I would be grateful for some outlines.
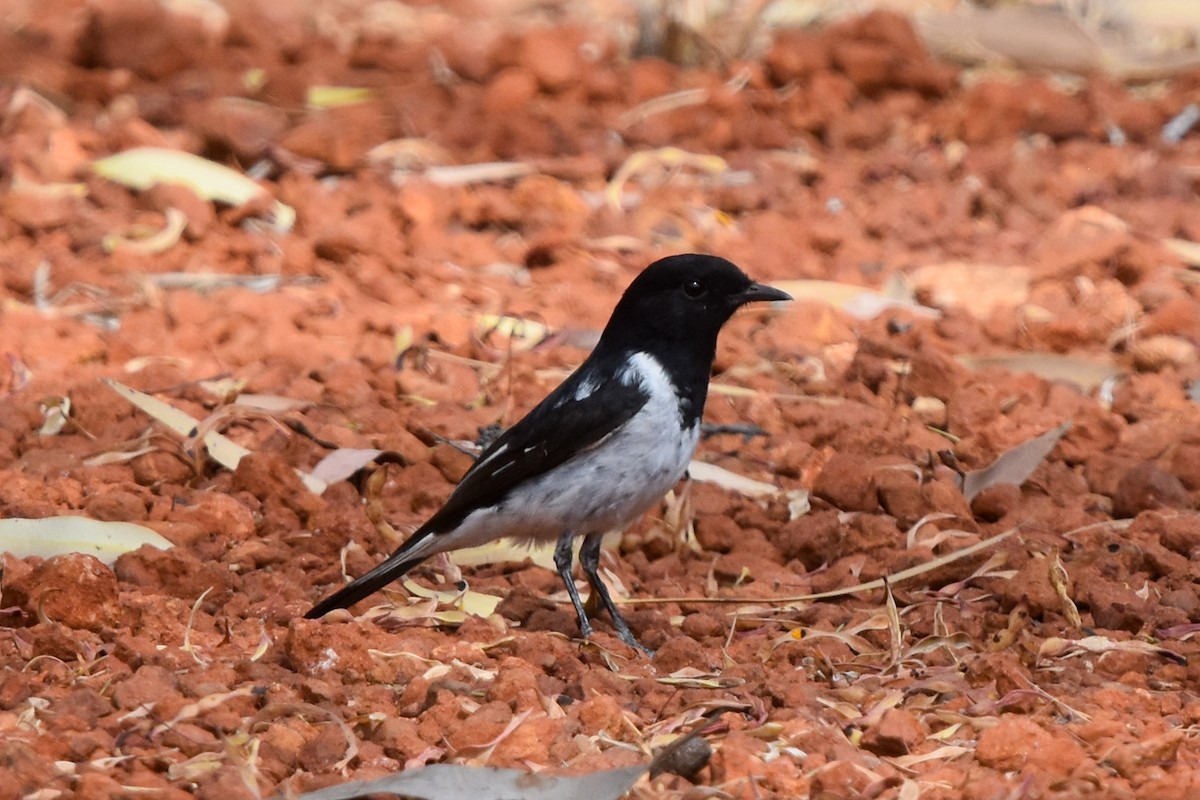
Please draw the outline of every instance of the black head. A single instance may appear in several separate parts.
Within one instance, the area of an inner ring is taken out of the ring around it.
[[[706,371],[710,367],[719,330],[738,308],[749,302],[790,300],[790,296],[780,290],[754,283],[736,265],[720,257],[698,254],[683,254],[664,258],[651,264],[632,282],[617,305],[601,338],[601,344],[659,351],[652,343],[661,343],[666,348],[707,355]]]
[[[790,300],[791,296],[779,290],[752,282],[737,266],[727,260],[710,255],[687,254],[668,257],[652,263],[632,282],[616,306],[593,355],[598,360],[617,359],[639,350],[655,357],[668,372],[680,397],[686,425],[694,422],[702,413],[719,330],[738,308],[749,302]]]

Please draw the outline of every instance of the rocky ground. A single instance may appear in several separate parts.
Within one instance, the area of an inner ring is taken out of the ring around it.
[[[0,516],[131,521],[159,532],[173,547],[141,547],[106,564],[90,556],[3,556],[0,615],[0,798],[252,797],[311,789],[441,762],[582,774],[636,762],[698,726],[714,752],[694,773],[642,779],[638,797],[1187,798],[1200,793],[1200,594],[1193,557],[1200,545],[1200,414],[1197,403],[1200,130],[1163,138],[1163,127],[1200,98],[1200,70],[1136,84],[954,65],[930,58],[907,19],[885,12],[774,34],[764,46],[731,51],[719,20],[708,39],[655,34],[621,7],[513,7],[504,27],[485,3],[203,3],[169,9],[149,0],[16,3],[0,16],[0,350]],[[414,572],[417,597],[400,590],[315,622],[300,618],[313,602],[393,548],[346,480],[315,493],[298,478],[336,447],[392,450],[374,506],[402,533],[433,512],[471,460],[455,443],[516,420],[582,359],[623,287],[653,258],[679,251],[715,252],[798,295],[795,304],[743,311],[723,333],[706,418],[717,426],[696,458],[759,483],[694,479],[612,547],[603,564],[652,660],[620,644],[607,623],[585,644],[554,571],[517,560],[462,567],[472,594],[458,598],[445,563]],[[143,145],[188,150],[255,176],[271,198],[216,204],[181,186],[132,189],[95,174],[92,160]],[[965,496],[960,478],[1067,421],[1072,424],[1046,457]],[[173,434],[103,382],[108,378],[147,393],[205,422],[190,440]],[[805,600],[935,561],[1007,532],[1002,540],[883,588]],[[251,451],[230,471],[208,456],[199,438],[217,430]],[[872,310],[852,286],[887,294]],[[272,199],[296,210],[290,228]]]

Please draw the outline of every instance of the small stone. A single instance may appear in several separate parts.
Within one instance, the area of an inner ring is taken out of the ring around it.
[[[1181,610],[1187,615],[1189,619],[1195,621],[1200,615],[1200,599],[1197,595],[1196,591],[1187,589],[1174,589],[1164,593],[1160,599],[1162,605]]]
[[[448,444],[439,444],[432,451],[431,463],[435,466],[447,481],[453,484],[457,484],[473,464],[474,460],[471,456]]]
[[[548,28],[533,30],[526,34],[521,47],[521,61],[535,76],[540,87],[546,92],[559,92],[579,82],[585,70],[581,55],[582,35],[577,31]]]
[[[814,482],[813,495],[842,511],[863,511],[872,512],[878,510],[878,504],[867,460],[857,455],[842,453],[836,453],[827,463]]]
[[[147,513],[146,503],[139,495],[118,489],[99,493],[88,500],[85,510],[88,516],[94,519],[108,521],[140,521],[146,519]]]
[[[4,591],[5,604],[18,606],[29,616],[35,618],[42,615],[69,628],[98,631],[115,623],[119,615],[118,582],[113,570],[93,556],[76,553],[70,553],[48,559],[25,575],[5,584]]]
[[[920,721],[910,712],[897,708],[892,708],[885,712],[878,723],[867,730],[862,741],[862,747],[877,755],[894,757],[908,754],[925,738],[926,732]]]
[[[1120,479],[1113,500],[1114,515],[1120,518],[1131,518],[1143,511],[1165,508],[1190,508],[1192,504],[1190,495],[1179,479],[1151,462],[1144,462],[1133,467]]]
[[[693,735],[672,743],[657,754],[651,764],[649,777],[653,778],[664,773],[674,774],[691,780],[710,762],[713,752],[711,745],[702,737]]]
[[[8,189],[4,194],[0,212],[27,230],[46,230],[61,227],[78,218],[81,205],[80,199],[70,194],[55,193],[36,187]]]
[[[986,729],[979,737],[974,757],[981,765],[1004,771],[1019,771],[1027,767],[1057,775],[1066,775],[1081,764],[1085,757],[1083,750],[1065,731],[1059,737],[1045,730],[1028,718],[1017,716],[1003,716],[997,726]]]
[[[330,769],[346,755],[347,743],[346,737],[338,725],[328,724],[321,728],[317,736],[302,747],[297,755],[297,761],[301,769],[313,772],[322,772]]]
[[[998,484],[988,487],[979,492],[970,502],[971,511],[976,518],[984,522],[996,522],[1018,507],[1022,497],[1022,493],[1020,487],[1014,484]]]
[[[165,707],[168,702],[179,703],[180,697],[178,676],[167,668],[152,664],[147,664],[138,668],[136,672],[117,684],[113,692],[113,702],[118,709],[125,709]]]
[[[312,111],[306,118],[284,135],[280,143],[284,149],[300,157],[317,161],[334,170],[347,171],[363,161],[368,150],[388,139],[383,110],[374,101]]]
[[[268,104],[239,97],[217,97],[209,100],[201,106],[201,110],[196,116],[196,124],[208,138],[227,147],[240,157],[246,159],[260,158],[279,138],[288,126],[288,116],[284,110]]]
[[[1161,515],[1158,522],[1161,526],[1160,541],[1163,546],[1185,557],[1194,558],[1200,554],[1200,520],[1192,515],[1179,515],[1175,516]]]
[[[588,736],[596,736],[602,733],[612,736],[617,736],[627,723],[624,710],[615,698],[609,695],[596,694],[586,698],[577,705],[577,715],[583,733]]]
[[[385,754],[400,761],[406,761],[422,752],[429,746],[419,735],[417,723],[410,719],[398,717],[388,717],[372,732],[371,739],[382,747]]]
[[[867,773],[856,764],[846,761],[833,761],[814,771],[812,777],[809,797],[813,800],[836,800],[841,798],[862,797],[870,781]]]

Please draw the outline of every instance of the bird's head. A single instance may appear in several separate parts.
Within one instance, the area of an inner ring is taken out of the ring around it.
[[[716,256],[697,254],[685,254],[666,257],[653,263],[634,279],[617,305],[600,341],[615,346],[638,348],[653,342],[662,342],[665,346],[686,349],[699,348],[711,357],[719,330],[738,308],[753,301],[779,301],[792,299],[785,292],[754,282],[730,261]]]

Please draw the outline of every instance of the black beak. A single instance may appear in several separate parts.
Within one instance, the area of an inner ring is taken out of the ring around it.
[[[736,295],[735,300],[739,306],[749,302],[764,301],[772,302],[789,301],[793,299],[789,294],[773,287],[753,282],[749,287]]]

